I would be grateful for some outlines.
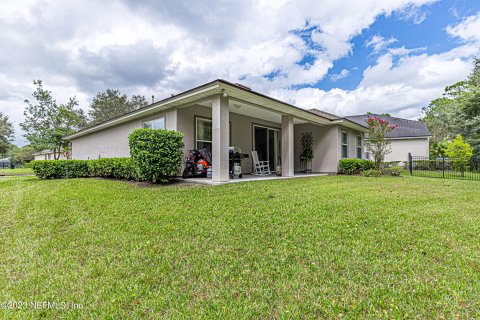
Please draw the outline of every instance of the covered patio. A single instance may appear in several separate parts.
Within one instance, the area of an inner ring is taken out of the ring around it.
[[[299,177],[294,171],[299,171],[297,162],[301,152],[298,146],[301,132],[296,132],[298,127],[302,125],[307,125],[315,127],[330,127],[331,121],[320,117],[306,110],[294,107],[268,97],[234,86],[227,89],[223,89],[217,94],[207,97],[187,105],[181,106],[174,110],[177,126],[172,128],[168,124],[169,115],[167,111],[167,128],[178,130],[184,133],[185,145],[185,153],[190,149],[209,148],[212,153],[212,179],[198,178],[186,179],[192,182],[210,184],[221,184],[230,182],[251,181],[262,179],[273,179]],[[250,157],[243,161],[242,166],[243,179],[230,179],[229,168],[229,146],[238,147]],[[282,176],[278,177],[274,174],[266,176],[259,176],[249,175],[253,172],[252,155],[252,150],[257,152],[259,160],[268,162],[270,171],[274,172],[276,167],[279,162],[282,168]]]
[[[295,173],[291,176],[278,176],[274,174],[269,175],[265,176],[259,176],[250,174],[246,174],[241,178],[229,179],[228,181],[218,182],[215,181],[211,178],[191,178],[187,179],[177,178],[176,181],[187,183],[205,185],[219,185],[235,183],[250,182],[258,181],[275,180],[285,179],[306,178],[327,176],[327,173]]]

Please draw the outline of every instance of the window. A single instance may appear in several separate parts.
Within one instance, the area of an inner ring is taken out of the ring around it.
[[[157,130],[160,129],[165,129],[165,117],[161,117],[161,118],[151,120],[143,122],[143,128],[149,128]]]
[[[342,135],[341,139],[342,145],[342,158],[348,158],[348,132],[344,131],[343,130],[341,135]]]
[[[212,122],[210,119],[200,118],[196,117],[196,149],[203,149],[203,148],[207,149],[211,151],[212,149]]]
[[[362,155],[363,143],[362,135],[358,134],[357,137],[356,147],[357,151],[357,158],[362,159]]]

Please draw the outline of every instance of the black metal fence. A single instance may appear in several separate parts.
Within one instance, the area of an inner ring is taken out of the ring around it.
[[[429,159],[429,157],[422,157],[409,155],[409,169],[410,175],[415,176],[438,178],[454,179],[475,180],[480,181],[480,157],[472,157],[468,160],[464,159],[444,158]]]

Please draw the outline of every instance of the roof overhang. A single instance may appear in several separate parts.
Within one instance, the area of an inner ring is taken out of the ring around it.
[[[270,110],[277,113],[285,115],[291,115],[295,117],[315,124],[324,125],[340,124],[347,127],[364,132],[367,132],[365,127],[345,119],[337,120],[333,121],[307,110],[292,105],[256,92],[222,80],[216,80],[157,102],[135,111],[88,128],[84,129],[65,137],[65,139],[70,140],[117,125],[124,123],[173,108],[195,103],[210,98],[217,94],[225,94],[233,99],[244,101],[254,106]]]
[[[368,131],[368,128],[355,122],[351,121],[347,119],[338,119],[340,120],[335,120],[331,121],[331,124],[338,124],[344,127],[359,131],[365,133],[369,132]]]
[[[395,137],[389,138],[387,139],[394,140],[403,140],[420,139],[428,139],[432,137],[430,136],[408,136],[404,137]]]

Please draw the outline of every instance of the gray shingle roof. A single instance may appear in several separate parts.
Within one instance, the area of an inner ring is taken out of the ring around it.
[[[341,119],[341,118],[335,115],[318,109],[314,108],[307,110],[321,116],[330,120],[336,120]]]
[[[419,121],[414,120],[410,120],[394,117],[380,115],[374,114],[366,114],[362,115],[346,116],[344,118],[363,125],[367,123],[368,118],[376,116],[384,120],[388,121],[390,125],[398,125],[398,127],[394,129],[388,137],[390,138],[413,137],[422,137],[431,136],[430,132],[424,123]]]

